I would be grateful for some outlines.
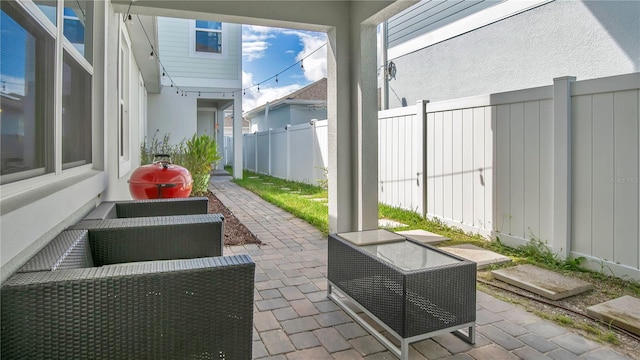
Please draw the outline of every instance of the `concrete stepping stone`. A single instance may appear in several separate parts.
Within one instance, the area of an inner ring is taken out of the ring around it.
[[[419,242],[434,245],[446,241],[450,239],[441,235],[430,232],[425,230],[419,229],[414,230],[398,231],[396,233]]]
[[[587,314],[591,316],[599,319],[607,323],[610,323],[640,336],[640,299],[627,295],[596,305],[592,306],[586,309]]]
[[[440,249],[459,256],[477,263],[477,269],[480,270],[492,264],[501,264],[511,262],[510,258],[486,249],[470,244],[461,244],[447,247],[441,247]]]
[[[408,225],[389,219],[384,219],[384,218],[378,220],[378,226],[384,228],[391,228],[407,226]]]
[[[280,187],[280,190],[285,191],[291,191],[291,189],[286,187],[282,187],[281,189]]]
[[[492,275],[497,279],[520,288],[531,292],[552,300],[557,300],[576,295],[591,290],[593,285],[585,281],[567,276],[531,265],[527,264],[492,271]]]
[[[255,176],[249,176],[248,179],[258,179],[261,177]]]

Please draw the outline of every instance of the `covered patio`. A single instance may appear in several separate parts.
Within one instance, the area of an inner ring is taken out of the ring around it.
[[[249,253],[256,263],[254,308],[253,359],[392,359],[396,358],[385,347],[327,298],[327,238],[311,225],[268,203],[249,191],[231,182],[229,177],[213,177],[210,188],[213,192],[264,245],[225,246],[224,255]],[[477,332],[475,345],[470,345],[451,333],[414,343],[410,349],[410,359],[609,359],[627,359],[614,350],[530,313],[522,308],[477,291]]]
[[[377,25],[392,16],[412,5],[418,1],[232,1],[182,1],[178,2],[142,0],[138,1],[114,0],[112,4],[115,11],[125,14],[209,19],[217,21],[325,32],[328,38],[327,57],[327,106],[329,125],[329,147],[328,174],[330,227],[332,231],[347,231],[377,228],[377,161],[378,143],[370,139],[377,139],[378,128],[377,119]],[[242,141],[234,141],[233,177],[242,177]],[[241,101],[235,101],[233,139],[242,139]]]

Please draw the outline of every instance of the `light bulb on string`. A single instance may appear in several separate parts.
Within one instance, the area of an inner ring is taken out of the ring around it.
[[[201,92],[199,90],[198,94],[199,98],[201,96]]]
[[[303,60],[300,60],[300,67],[303,71],[304,69]]]
[[[276,75],[275,80],[276,83],[278,83],[278,75]]]

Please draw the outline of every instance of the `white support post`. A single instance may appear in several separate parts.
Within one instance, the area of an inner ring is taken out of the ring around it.
[[[272,159],[271,144],[272,134],[272,130],[273,129],[269,128],[268,133],[268,175],[272,176]]]
[[[554,79],[554,114],[553,162],[553,236],[550,245],[554,251],[564,259],[570,255],[571,232],[571,150],[572,146],[571,139],[571,122],[572,118],[571,99],[571,83],[577,79],[569,76]]]
[[[289,124],[285,126],[286,142],[286,178],[287,180],[291,180],[291,167],[290,160],[291,162],[290,152],[291,148],[290,147],[290,133],[289,129],[291,125]]]
[[[238,96],[234,98],[233,107],[233,158],[233,177],[237,179],[243,179],[243,145],[242,122],[242,96]]]
[[[422,127],[422,172],[418,177],[420,182],[422,186],[422,217],[426,219],[427,211],[427,188],[426,184],[427,174],[427,161],[428,157],[427,150],[427,116],[426,116],[428,100],[418,100],[416,106],[418,112],[417,116]]]
[[[316,171],[316,151],[315,153],[316,143],[316,119],[312,119],[310,122],[311,127],[310,129],[311,137],[310,141],[311,151],[311,169],[310,173],[311,175],[309,180],[312,185],[317,180]]]

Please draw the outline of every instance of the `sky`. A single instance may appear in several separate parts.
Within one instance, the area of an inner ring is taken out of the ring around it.
[[[247,111],[288,94],[325,77],[327,73],[326,52],[326,33],[248,25],[243,25],[242,30],[243,75],[242,84],[243,89],[247,89],[243,97],[243,110]],[[303,69],[296,63],[302,59]],[[278,74],[277,81],[272,77]],[[284,70],[293,65],[289,70]],[[259,83],[259,92],[257,87]]]

